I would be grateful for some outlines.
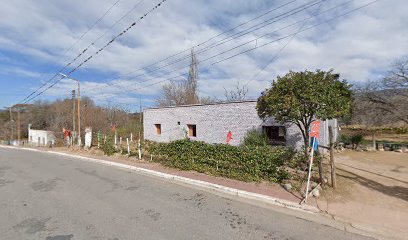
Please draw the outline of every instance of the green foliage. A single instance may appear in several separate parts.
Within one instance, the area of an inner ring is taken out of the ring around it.
[[[345,134],[341,134],[340,137],[340,142],[341,142],[347,145],[350,144],[351,144],[351,138],[350,136]]]
[[[209,174],[237,179],[247,181],[255,181],[266,180],[274,182],[279,182],[287,177],[287,173],[284,169],[284,163],[288,161],[294,154],[293,150],[283,147],[275,147],[265,146],[261,147],[247,146],[240,146],[240,147],[222,144],[213,145],[198,141],[179,140],[169,143],[151,143],[146,145],[148,152],[156,157],[152,158],[160,161],[165,165],[185,170],[193,170]]]
[[[117,152],[117,150],[115,148],[114,144],[108,139],[104,144],[103,142],[100,146],[100,148],[104,153],[105,155],[110,156]]]
[[[362,142],[363,138],[363,135],[359,134],[357,134],[352,136],[351,136],[350,140],[353,145],[358,145]]]
[[[317,119],[329,119],[342,117],[351,113],[352,105],[352,95],[351,86],[345,81],[339,81],[339,74],[328,71],[329,72],[318,70],[317,71],[291,72],[282,77],[278,76],[270,88],[265,91],[258,99],[257,106],[258,115],[264,119],[271,116],[281,122],[287,122],[296,124],[302,132],[305,144],[308,145],[309,141],[307,134],[311,123]]]
[[[243,141],[243,146],[255,146],[253,147],[260,146],[269,146],[269,140],[266,134],[262,132],[262,133],[259,132],[255,129],[250,129],[246,134]]]

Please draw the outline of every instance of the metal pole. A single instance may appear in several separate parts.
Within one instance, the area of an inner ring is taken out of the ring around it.
[[[310,181],[311,175],[311,171],[313,162],[314,150],[314,146],[316,139],[316,137],[313,137],[313,143],[311,153],[309,169],[308,174],[308,179],[306,188],[305,197],[305,201],[306,203],[308,198],[309,192],[308,192],[309,190]]]

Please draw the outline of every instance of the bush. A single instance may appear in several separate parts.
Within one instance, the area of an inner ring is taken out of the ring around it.
[[[102,151],[103,151],[105,155],[110,156],[117,152],[117,150],[115,148],[114,144],[109,140],[108,140],[104,143],[102,143],[100,147]]]
[[[361,134],[357,134],[353,135],[350,139],[350,140],[352,144],[354,149],[355,149],[360,145],[363,140],[363,135]]]
[[[342,134],[340,137],[340,141],[347,145],[352,145],[353,149],[357,148],[362,142],[363,140],[363,136],[362,134],[358,134],[350,135],[352,136]]]
[[[340,137],[340,142],[345,143],[343,144],[347,145],[351,144],[351,137],[347,135],[343,134],[341,134]]]
[[[258,132],[254,127],[253,129],[249,130],[246,134],[243,141],[243,146],[269,146],[269,140],[266,134],[262,132],[263,133]]]
[[[213,145],[198,141],[178,140],[170,143],[159,143],[147,145],[147,151],[151,154],[155,155],[154,160],[160,161],[167,166],[174,167],[185,170],[193,170],[209,174],[221,176],[247,181],[255,181],[266,180],[274,182],[278,182],[284,179],[288,176],[284,168],[284,163],[292,158],[294,153],[290,148],[265,146],[261,147],[247,146],[234,146],[222,144]]]
[[[353,135],[350,139],[352,144],[354,144],[358,145],[362,142],[363,138],[363,135],[359,134],[355,134],[357,135]]]

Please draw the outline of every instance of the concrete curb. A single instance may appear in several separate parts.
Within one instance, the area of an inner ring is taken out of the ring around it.
[[[204,189],[210,190],[225,194],[239,197],[245,199],[260,201],[261,202],[295,210],[311,213],[317,213],[321,212],[315,207],[306,205],[301,205],[298,203],[273,197],[260,194],[237,189],[224,186],[199,180],[192,179],[175,175],[164,173],[157,171],[115,162],[71,154],[53,151],[46,151],[37,149],[9,146],[0,146],[3,148],[18,149],[46,153],[68,157],[101,164],[134,171],[148,175],[157,177],[165,179],[198,187]]]

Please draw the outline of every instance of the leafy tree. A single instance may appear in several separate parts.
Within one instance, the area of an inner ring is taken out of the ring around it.
[[[272,84],[271,88],[266,89],[258,99],[257,106],[258,115],[262,118],[272,117],[276,120],[285,123],[292,123],[299,127],[302,134],[305,146],[309,145],[308,131],[312,122],[318,119],[327,119],[338,118],[350,114],[351,110],[352,96],[351,86],[345,80],[339,81],[340,75],[337,73],[333,73],[333,70],[327,71],[318,70],[314,72],[310,71],[296,72],[291,71],[282,77],[278,76],[276,80]],[[305,147],[305,155],[308,154]]]

